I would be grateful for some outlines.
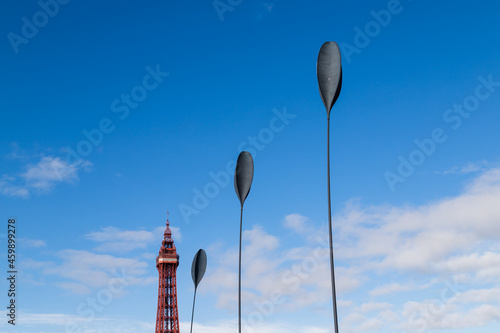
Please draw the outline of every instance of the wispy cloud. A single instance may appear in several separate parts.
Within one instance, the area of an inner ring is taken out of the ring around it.
[[[308,218],[299,214],[290,214],[285,217],[283,225],[287,228],[291,229],[297,233],[303,233],[306,229],[306,222]]]
[[[0,193],[6,196],[27,198],[32,192],[41,193],[46,193],[50,191],[57,185],[63,183],[75,183],[79,178],[80,171],[89,171],[93,165],[90,161],[82,160],[71,164],[59,157],[51,156],[40,156],[37,163],[29,163],[24,167],[24,171],[16,174],[4,174],[0,180]]]
[[[121,253],[131,251],[137,249],[143,249],[147,247],[147,245],[154,243],[160,245],[164,233],[165,227],[156,227],[153,231],[141,230],[123,230],[119,228],[111,226],[103,228],[99,231],[86,234],[84,237],[89,240],[99,243],[101,244],[93,249],[96,251],[101,252],[119,252]],[[180,228],[171,226],[172,236],[176,243],[181,242],[182,236]]]
[[[62,332],[69,331],[68,328],[74,325],[79,329],[75,330],[82,333],[106,332],[113,333],[144,333],[154,331],[155,323],[137,320],[116,316],[103,316],[95,317],[90,320],[88,316],[74,314],[56,313],[33,313],[21,311],[19,315],[19,319],[16,323],[20,330],[19,332],[27,332],[22,329],[30,327],[36,327],[38,332]],[[7,311],[0,311],[1,316],[6,317]],[[190,323],[180,323],[184,326]],[[79,312],[75,308],[75,313]],[[1,327],[5,323],[0,323]]]
[[[400,323],[396,325],[399,329],[407,331],[418,331],[442,329],[458,329],[476,327],[480,327],[500,320],[500,307],[492,305],[486,304],[466,308],[453,302],[446,302],[436,304],[435,300],[430,299],[419,302],[407,302],[402,312],[402,319]]]
[[[393,307],[393,305],[386,302],[373,302],[369,303],[363,303],[360,307],[356,308],[361,312],[365,312],[378,311],[385,310],[389,309]]]
[[[413,290],[417,289],[417,286],[413,283],[408,283],[406,284],[396,283],[397,282],[393,283],[385,284],[370,291],[370,295],[375,296],[380,296],[389,294],[402,292],[404,291]]]
[[[63,160],[59,157],[44,156],[37,164],[28,166],[26,170],[21,176],[26,182],[26,185],[31,188],[43,191],[49,191],[56,185],[63,182],[67,182],[70,183],[78,180],[78,174],[79,170],[88,170],[92,165],[90,162],[81,160],[81,161],[71,164]]]
[[[20,147],[18,143],[14,142],[10,144],[12,149],[10,153],[6,155],[7,158],[11,160],[16,160],[25,161],[29,160],[30,157],[26,151]]]
[[[78,294],[87,294],[96,288],[102,288],[106,287],[118,277],[125,279],[127,285],[148,285],[157,282],[157,276],[146,276],[148,264],[140,260],[103,254],[94,253],[89,251],[66,249],[56,253],[54,259],[42,262],[30,259],[23,260],[22,268],[29,273],[31,271],[36,271],[38,276],[45,279],[51,276],[51,283],[70,292]]]
[[[45,241],[41,240],[25,238],[18,238],[18,241],[21,246],[37,248],[44,247],[47,245]]]
[[[3,195],[13,197],[20,197],[25,198],[29,196],[29,191],[26,187],[17,185],[14,185],[13,182],[15,181],[15,177],[10,176],[6,175],[3,175],[0,179],[0,193]]]
[[[450,169],[443,171],[436,171],[435,173],[443,175],[463,175],[467,174],[486,170],[486,166],[489,164],[485,161],[475,163],[471,162],[461,166],[454,166]]]
[[[251,325],[253,323],[244,323],[243,328],[246,332],[273,333],[297,333],[301,332],[316,333],[328,333],[327,329],[315,326],[293,325],[289,323],[283,322],[272,323],[266,322],[262,322]],[[193,323],[193,331],[208,333],[232,333],[237,330],[238,321],[220,321],[222,322],[211,324],[207,324]],[[181,331],[190,331],[190,323],[186,322],[181,322],[180,325]]]

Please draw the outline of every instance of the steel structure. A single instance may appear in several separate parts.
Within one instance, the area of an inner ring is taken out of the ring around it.
[[[156,323],[155,333],[179,333],[179,323],[177,299],[176,271],[179,264],[179,256],[176,251],[176,247],[172,238],[172,233],[169,227],[169,221],[167,216],[166,228],[164,234],[164,238],[156,260],[156,264],[159,274],[158,301]]]

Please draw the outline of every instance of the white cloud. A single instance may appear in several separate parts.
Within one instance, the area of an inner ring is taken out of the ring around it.
[[[21,175],[25,180],[28,187],[44,191],[47,191],[51,189],[56,185],[63,182],[73,182],[78,180],[78,173],[80,169],[87,170],[93,165],[89,161],[81,160],[72,164],[70,164],[58,157],[45,156],[35,165],[29,165],[24,173]]]
[[[384,324],[384,322],[379,319],[375,318],[371,318],[362,322],[360,325],[354,327],[354,331],[357,332],[372,331],[376,329],[382,328]]]
[[[451,169],[439,172],[440,171],[436,171],[435,173],[444,175],[453,174],[458,175],[462,175],[471,173],[475,172],[484,171],[487,164],[489,164],[485,161],[482,161],[478,163],[476,163],[470,162],[464,165],[460,166],[453,166]]]
[[[36,164],[29,164],[25,166],[25,171],[16,176],[4,174],[0,179],[0,193],[6,196],[27,198],[33,190],[39,193],[47,193],[60,183],[73,183],[80,179],[78,175],[80,171],[89,171],[93,165],[90,161],[82,160],[71,164],[59,157],[47,156],[42,156]],[[12,159],[21,159],[15,153]]]
[[[339,241],[337,257],[348,260],[369,260],[371,268],[381,271],[389,269],[407,271],[415,271],[431,273],[459,273],[463,271],[456,256],[472,255],[481,256],[477,251],[484,248],[488,242],[494,242],[500,240],[500,207],[497,203],[500,198],[500,169],[493,169],[483,174],[470,184],[462,194],[417,207],[392,207],[388,206],[363,208],[359,206],[350,206],[337,217],[336,237]],[[482,269],[488,269],[487,265],[498,261],[494,254],[484,255]]]
[[[303,233],[306,229],[306,222],[308,218],[299,214],[290,214],[286,216],[285,217],[283,225],[287,228],[291,229],[297,233],[299,234]]]
[[[396,326],[400,329],[411,331],[415,330],[444,329],[457,329],[473,327],[480,327],[496,321],[500,321],[500,308],[492,305],[482,305],[466,309],[460,307],[456,304],[448,301],[434,300],[427,300],[422,302],[409,302],[405,304],[402,314],[403,322]]]
[[[31,332],[69,332],[94,333],[98,332],[121,333],[147,333],[155,330],[155,323],[114,316],[100,316],[98,311],[96,316],[91,320],[87,317],[81,316],[74,314],[54,313],[32,313],[21,311],[16,321],[16,331],[23,332],[27,329]],[[0,311],[1,317],[6,317],[6,311]],[[0,322],[0,328],[5,323],[6,327],[6,321]],[[181,323],[184,328],[187,323]],[[74,309],[75,314],[78,310]]]
[[[242,318],[242,332],[249,333],[300,333],[304,332],[311,333],[327,333],[328,329],[313,326],[293,325],[289,323],[282,322],[270,323],[264,318],[256,316],[256,317],[249,320]],[[195,322],[193,325],[193,332],[216,333],[233,333],[238,330],[237,321],[222,321],[217,323],[207,324],[202,324]],[[180,332],[186,332],[190,330],[190,322],[180,322]]]
[[[491,289],[483,289],[469,290],[462,292],[458,293],[453,300],[453,301],[467,304],[472,303],[488,304],[495,303],[500,303],[500,288],[493,288]]]
[[[394,293],[412,290],[415,288],[414,284],[407,284],[393,283],[389,283],[391,284],[386,284],[378,287],[370,291],[369,294],[373,296],[379,296]]]
[[[101,228],[101,231],[93,232],[84,235],[85,238],[95,242],[101,243],[102,244],[94,248],[95,251],[102,252],[128,252],[139,248],[143,249],[152,244],[156,244],[159,250],[164,236],[165,227],[160,227],[156,228],[152,231],[140,230],[123,230],[119,228],[111,226]],[[172,232],[172,237],[176,243],[181,241],[182,237],[180,229],[181,228],[169,226]]]
[[[151,241],[153,236],[152,232],[144,231],[138,230],[140,231],[119,230],[121,229],[114,227],[110,226],[102,229],[102,231],[97,232],[93,232],[85,235],[86,238],[97,242],[101,242],[114,241],[118,239],[122,241],[137,242],[147,242]]]
[[[353,333],[358,332],[372,332],[381,330],[384,332],[390,331],[387,329],[392,326],[393,323],[399,323],[400,317],[392,311],[386,309],[392,305],[381,303],[366,303],[365,308],[369,311],[364,311],[365,315],[358,312],[351,312],[342,318],[341,322],[339,324],[340,328],[339,330],[343,332]],[[366,312],[379,311],[375,316],[368,317]]]
[[[58,263],[51,261],[44,261],[44,262],[27,259],[23,261],[23,270],[28,271],[38,271],[38,277],[44,279],[51,276],[50,281],[57,286],[77,294],[88,293],[97,288],[104,288],[108,287],[110,283],[114,283],[118,280],[125,281],[126,286],[139,285],[150,285],[157,282],[157,276],[146,276],[148,263],[139,260],[94,253],[86,251],[68,249],[57,252]],[[53,279],[54,275],[57,279]]]
[[[445,262],[443,269],[453,273],[458,273],[477,272],[481,274],[486,275],[489,270],[493,269],[493,272],[500,268],[500,253],[490,252],[489,251],[482,253],[474,253],[466,255],[456,256],[452,257]]]
[[[42,240],[31,239],[27,238],[18,238],[18,241],[21,246],[32,247],[37,248],[46,246],[46,242]]]
[[[279,244],[279,240],[278,238],[267,233],[262,229],[264,228],[258,225],[249,230],[245,230],[242,237],[244,242],[246,242],[244,254],[252,257],[257,255],[264,254],[277,248]]]
[[[383,303],[379,302],[374,302],[370,303],[364,303],[359,307],[359,311],[362,312],[369,312],[377,310],[379,311],[384,310],[386,310],[392,307],[392,305],[388,303],[384,302]]]
[[[36,314],[23,312],[19,320],[18,324],[25,325],[49,325],[62,326],[72,322],[77,323],[83,322],[87,319],[76,315],[56,313],[38,313]]]
[[[104,227],[101,231],[88,233],[89,234],[84,235],[85,238],[102,244],[93,249],[100,252],[127,252],[139,248],[146,248],[147,245],[155,241],[155,233],[150,231],[140,230],[122,230],[116,227],[110,226],[108,227]],[[157,238],[157,243],[161,242],[161,238]]]
[[[6,176],[8,175],[3,175],[0,179],[0,193],[6,196],[16,197],[20,197],[25,198],[29,196],[29,190],[26,188],[21,186],[15,185],[12,184],[15,179],[14,177]]]
[[[29,159],[29,155],[27,154],[25,150],[21,149],[18,143],[14,142],[11,144],[12,151],[6,156],[9,159],[14,160],[18,160],[25,161]]]
[[[79,294],[88,294],[92,291],[91,290],[87,285],[81,283],[69,282],[56,282],[55,285],[63,289],[65,289],[72,292],[72,293]]]

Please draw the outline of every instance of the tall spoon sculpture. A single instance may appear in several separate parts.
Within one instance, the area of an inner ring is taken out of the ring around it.
[[[247,197],[251,187],[253,179],[254,169],[253,159],[250,153],[246,151],[242,151],[239,155],[235,171],[234,180],[234,184],[236,193],[241,205],[240,220],[239,249],[239,271],[238,294],[238,332],[241,333],[241,259],[242,237],[242,224],[243,208],[244,202]]]
[[[319,52],[317,64],[317,73],[320,95],[327,112],[327,164],[328,210],[329,234],[330,258],[331,273],[332,295],[333,304],[334,326],[335,333],[338,333],[338,326],[336,296],[334,267],[333,246],[332,231],[331,208],[330,173],[330,112],[340,93],[342,82],[342,72],[340,51],[338,45],[334,42],[325,42],[322,46]]]
[[[194,294],[192,314],[191,325],[191,333],[192,333],[194,315],[195,303],[197,287],[204,275],[206,270],[207,261],[207,257],[205,252],[203,249],[199,249],[195,255],[193,259],[191,273],[193,281],[195,287]]]

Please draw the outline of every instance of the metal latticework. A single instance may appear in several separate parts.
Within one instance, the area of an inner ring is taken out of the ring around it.
[[[167,220],[167,225],[159,254],[156,260],[156,264],[159,274],[158,303],[157,309],[156,326],[155,333],[180,333],[179,324],[177,300],[176,270],[179,264],[179,256],[177,255],[175,246],[173,241],[168,219]]]

